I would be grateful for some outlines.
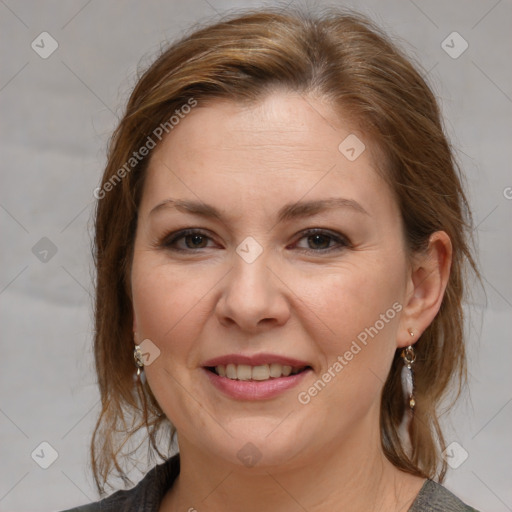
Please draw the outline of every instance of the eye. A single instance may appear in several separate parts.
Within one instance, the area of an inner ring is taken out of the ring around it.
[[[307,239],[309,247],[300,248],[301,252],[310,253],[325,253],[337,250],[341,250],[351,245],[346,237],[337,233],[317,228],[308,230],[302,233],[300,240]],[[158,245],[170,250],[180,252],[195,252],[201,249],[211,248],[206,244],[213,239],[204,232],[196,229],[186,229],[172,234],[168,236]],[[295,247],[299,247],[296,242]]]
[[[192,229],[188,229],[177,232],[166,238],[162,244],[165,248],[177,251],[194,251],[194,250],[207,248],[205,244],[211,238],[201,231]],[[177,242],[184,240],[185,247],[177,245]]]
[[[308,253],[324,253],[343,249],[350,246],[350,242],[343,236],[333,232],[320,229],[311,229],[302,233],[302,237],[298,240],[307,239],[309,247],[313,246],[313,248],[303,248],[302,251]],[[335,241],[335,246],[330,244]]]

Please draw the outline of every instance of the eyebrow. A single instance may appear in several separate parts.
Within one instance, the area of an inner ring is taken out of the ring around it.
[[[357,202],[351,199],[343,198],[328,198],[319,200],[305,201],[287,204],[280,209],[277,216],[278,222],[283,222],[314,215],[326,210],[341,208],[349,208],[359,213],[369,216],[368,212]],[[198,201],[169,198],[156,205],[151,211],[149,215],[152,215],[159,211],[169,208],[174,208],[181,212],[201,216],[207,218],[214,218],[222,220],[222,214],[218,209],[211,205]]]

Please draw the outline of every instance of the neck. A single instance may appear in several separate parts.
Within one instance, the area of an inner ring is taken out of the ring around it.
[[[211,512],[221,510],[228,512],[243,510],[247,512],[260,512],[267,509],[277,512],[292,511],[324,512],[328,510],[373,511],[408,510],[425,480],[408,474],[399,470],[386,459],[380,447],[380,435],[368,437],[360,434],[336,446],[326,445],[309,461],[286,468],[260,465],[250,468],[236,466],[196,448],[185,440],[180,440],[180,475],[165,497],[160,508],[161,512],[197,510],[201,512]]]

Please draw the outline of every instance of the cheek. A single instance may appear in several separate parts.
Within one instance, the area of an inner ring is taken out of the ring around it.
[[[316,344],[318,352],[322,354],[320,375],[313,387],[301,390],[311,398],[315,414],[321,415],[325,413],[325,403],[336,410],[351,411],[351,420],[364,416],[370,406],[378,404],[381,390],[386,380],[396,348],[396,335],[400,317],[403,279],[399,274],[399,264],[394,270],[380,266],[374,261],[374,265],[354,266],[335,273],[329,278],[310,286],[307,293],[317,315],[326,326],[322,331],[328,335],[319,335],[319,329],[313,330],[309,333]]]
[[[148,338],[157,345],[164,357],[161,362],[165,361],[165,365],[174,371],[181,372],[193,368],[200,356],[197,342],[203,335],[205,324],[212,313],[211,294],[215,292],[220,280],[225,273],[225,269],[211,268],[199,270],[195,265],[172,265],[162,261],[162,257],[140,251],[140,258],[135,257],[132,269],[132,286],[133,306],[137,321],[137,329],[140,339]],[[149,372],[154,368],[148,368]]]
[[[187,272],[181,272],[163,265],[155,266],[141,258],[139,261],[135,257],[132,272],[132,286],[133,304],[139,336],[151,339],[161,350],[165,350],[169,339],[173,339],[182,326],[187,324],[187,315],[193,314],[194,309],[198,304],[202,294],[195,280],[187,276]]]
[[[366,331],[376,324],[381,339],[392,337],[394,332],[393,326],[397,324],[399,311],[403,294],[403,277],[400,273],[399,261],[395,260],[396,264],[383,264],[371,258],[361,258],[356,264],[348,263],[341,268],[337,268],[320,279],[308,281],[307,287],[303,290],[309,304],[315,311],[326,328],[321,331],[329,333],[321,342],[326,352],[340,351],[349,346],[362,333],[361,339]],[[318,339],[318,334],[310,333],[314,338]]]
[[[317,294],[319,308],[318,313],[329,327],[328,336],[320,338],[311,333],[317,344],[318,349],[323,355],[323,365],[319,386],[323,395],[314,406],[320,408],[327,403],[340,410],[351,410],[354,417],[362,417],[372,405],[377,406],[382,388],[386,380],[396,349],[396,339],[402,305],[401,301],[404,281],[398,258],[385,264],[376,260],[368,261],[361,265],[354,265],[339,272],[329,280],[329,285],[322,290],[318,289]]]
[[[165,265],[154,265],[152,261],[134,258],[132,273],[132,287],[133,305],[137,320],[137,331],[140,340],[150,339],[159,349],[159,357],[145,369],[146,377],[155,398],[175,427],[186,426],[193,422],[202,421],[194,400],[190,400],[189,391],[194,395],[194,381],[190,379],[189,371],[193,366],[192,362],[195,356],[195,341],[201,336],[201,322],[194,321],[200,311],[201,306],[200,299],[205,295],[205,291],[187,270],[178,271]]]

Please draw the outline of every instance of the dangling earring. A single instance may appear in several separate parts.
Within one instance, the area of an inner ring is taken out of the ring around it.
[[[134,359],[136,367],[137,369],[135,377],[134,375],[135,380],[140,379],[140,380],[144,385],[145,381],[145,377],[143,357],[142,355],[141,348],[139,345],[135,345],[134,352]]]
[[[415,351],[412,345],[409,345],[408,347],[402,350],[401,357],[403,358],[404,364],[401,375],[402,385],[405,397],[411,411],[413,411],[416,404],[414,393],[414,381],[413,364],[416,359]],[[413,339],[414,335],[411,329],[408,329],[409,334]]]

